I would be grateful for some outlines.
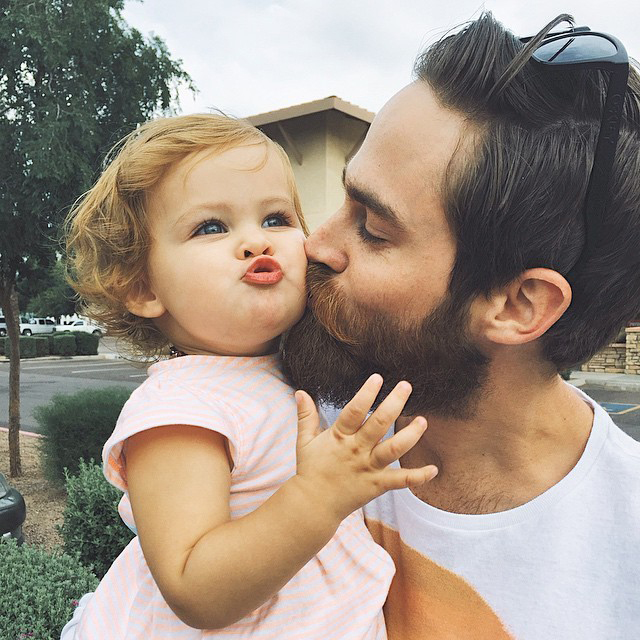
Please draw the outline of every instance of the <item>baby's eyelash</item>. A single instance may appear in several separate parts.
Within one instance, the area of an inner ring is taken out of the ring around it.
[[[284,211],[275,211],[265,216],[264,221],[265,221],[271,218],[279,218],[284,224],[284,226],[295,226],[295,219],[288,213]]]
[[[214,233],[223,233],[228,230],[225,224],[221,221],[217,219],[208,219],[199,224],[195,229],[193,233],[194,236],[199,235],[207,235],[206,231],[207,227],[212,227],[216,226],[220,229],[216,231],[212,229],[210,230]]]

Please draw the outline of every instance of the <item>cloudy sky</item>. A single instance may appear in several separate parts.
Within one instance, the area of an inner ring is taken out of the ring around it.
[[[478,15],[485,8],[518,35],[532,35],[556,15],[565,12],[573,14],[577,24],[617,35],[633,58],[640,59],[639,5],[637,0],[619,0],[613,5],[597,0],[489,0],[484,3],[473,0],[227,0],[147,0],[143,3],[127,0],[124,16],[128,23],[146,34],[154,33],[164,39],[172,55],[181,60],[200,91],[195,98],[187,91],[181,94],[182,113],[190,113],[217,108],[236,116],[242,117],[334,95],[376,112],[393,93],[410,81],[413,60],[420,48],[436,39],[447,30]]]

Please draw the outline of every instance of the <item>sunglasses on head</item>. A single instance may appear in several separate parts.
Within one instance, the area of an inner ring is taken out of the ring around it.
[[[576,27],[566,31],[548,34],[534,51],[531,57],[533,63],[542,67],[593,69],[609,72],[609,80],[604,109],[602,115],[596,149],[586,195],[584,210],[586,239],[582,254],[589,253],[594,249],[601,234],[605,208],[609,194],[609,184],[619,133],[629,72],[628,56],[624,46],[617,38],[608,34],[593,32],[587,27]],[[531,40],[534,36],[519,39],[524,43]]]

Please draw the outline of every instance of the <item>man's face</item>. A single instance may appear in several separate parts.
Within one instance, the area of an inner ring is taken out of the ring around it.
[[[444,215],[441,190],[444,172],[459,141],[464,122],[460,116],[439,106],[431,90],[423,83],[413,83],[401,91],[378,113],[359,152],[349,163],[344,172],[345,200],[343,207],[307,240],[306,248],[310,261],[325,264],[309,272],[310,302],[311,311],[290,334],[285,345],[285,363],[297,385],[337,405],[347,401],[370,372],[380,372],[389,386],[402,377],[415,386],[409,408],[455,413],[478,386],[486,361],[467,337],[467,306],[452,305],[447,292],[456,251],[455,238]]]

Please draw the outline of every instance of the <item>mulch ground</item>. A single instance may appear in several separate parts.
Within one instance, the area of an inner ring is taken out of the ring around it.
[[[39,451],[39,438],[22,434],[20,439],[21,457],[23,475],[15,478],[9,477],[9,460],[8,435],[5,430],[0,429],[0,472],[4,474],[10,484],[16,488],[23,495],[26,505],[26,518],[23,528],[26,544],[43,547],[50,551],[62,544],[62,540],[56,529],[57,525],[61,525],[63,520],[63,513],[66,502],[66,494],[64,490],[51,486],[42,473]]]

